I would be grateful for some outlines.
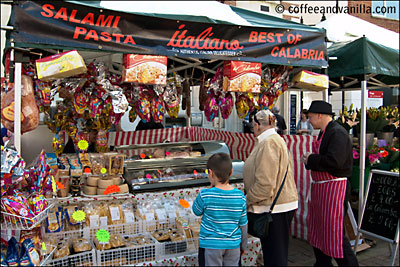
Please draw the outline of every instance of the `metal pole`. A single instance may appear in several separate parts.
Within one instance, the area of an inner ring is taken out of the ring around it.
[[[21,101],[21,63],[17,62],[15,64],[14,97],[14,145],[18,153],[21,155]]]
[[[360,141],[360,179],[359,186],[360,184],[359,193],[359,202],[358,221],[358,225],[360,225],[361,221],[362,210],[364,199],[364,186],[365,166],[366,138],[366,114],[367,92],[367,82],[364,76],[364,79],[361,83],[361,122],[360,137],[359,135]]]

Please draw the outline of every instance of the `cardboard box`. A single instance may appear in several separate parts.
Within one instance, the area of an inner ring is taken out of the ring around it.
[[[328,89],[329,85],[329,78],[327,75],[315,73],[310,71],[303,70],[294,76],[293,80],[294,86],[300,88],[305,89],[309,89],[315,91],[322,91]]]
[[[123,65],[122,82],[129,82],[145,84],[160,85],[166,85],[167,69],[167,57],[165,56],[141,55],[133,54],[124,54],[123,61]]]
[[[261,73],[261,63],[248,62],[236,61],[224,61],[223,72],[223,87],[224,91],[260,93]]]
[[[72,51],[65,52],[51,56],[36,60],[36,67],[38,79],[46,81],[61,78],[69,77],[81,74],[86,73],[87,69],[84,60],[76,50],[70,50]]]

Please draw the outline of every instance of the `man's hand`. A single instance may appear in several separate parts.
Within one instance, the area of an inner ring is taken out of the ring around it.
[[[304,154],[303,154],[301,158],[301,162],[304,162],[302,163],[307,164],[308,158],[311,153],[306,153]]]

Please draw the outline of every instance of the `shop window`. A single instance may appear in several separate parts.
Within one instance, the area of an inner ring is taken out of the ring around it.
[[[400,9],[399,2],[397,1],[372,1],[372,17],[376,17],[399,20],[399,13]]]

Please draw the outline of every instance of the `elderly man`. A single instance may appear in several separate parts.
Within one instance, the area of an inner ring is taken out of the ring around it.
[[[294,177],[292,157],[289,152],[286,144],[282,137],[277,134],[276,130],[276,119],[273,113],[268,110],[261,110],[254,115],[251,120],[252,122],[254,133],[257,137],[258,142],[247,159],[243,168],[243,180],[246,194],[248,216],[254,218],[262,216],[262,213],[269,212],[274,199],[276,198],[276,204],[272,210],[272,216],[273,220],[269,226],[269,235],[260,239],[264,258],[264,266],[287,266],[288,258],[288,247],[290,227],[295,211],[298,207],[298,196]],[[278,190],[283,185],[281,191]]]
[[[344,232],[345,201],[346,191],[347,179],[352,173],[352,142],[346,130],[333,120],[332,106],[328,103],[324,101],[313,101],[308,111],[308,115],[309,121],[315,129],[321,129],[318,138],[312,145],[312,153],[303,155],[302,160],[305,164],[306,169],[311,170],[312,179],[311,194],[309,201],[309,211],[307,219],[308,234],[309,242],[313,247],[316,260],[315,266],[332,266],[331,260],[333,257],[339,266],[358,266],[358,261]]]

